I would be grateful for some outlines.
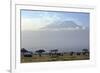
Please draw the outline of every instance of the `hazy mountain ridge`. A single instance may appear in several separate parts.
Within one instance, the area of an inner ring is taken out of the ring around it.
[[[50,24],[47,25],[47,26],[40,28],[45,30],[46,29],[51,29],[54,30],[52,29],[65,30],[70,29],[71,30],[80,29],[84,29],[88,28],[81,25],[79,25],[73,21],[64,21],[60,22],[62,21],[56,21],[58,22],[54,22]]]

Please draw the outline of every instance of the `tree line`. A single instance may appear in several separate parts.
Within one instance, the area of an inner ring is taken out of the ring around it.
[[[76,52],[72,51],[68,53],[70,54],[68,55],[73,56],[76,54],[77,55],[81,55],[81,53],[86,56],[89,55],[89,50],[87,49],[82,49],[82,52]],[[50,56],[63,56],[64,55],[62,51],[62,53],[57,52],[60,50],[56,49],[52,49],[54,50],[50,50],[48,54]],[[21,48],[21,54],[27,57],[32,57],[33,53],[32,52],[25,49],[26,48]],[[40,50],[36,50],[35,53],[39,55],[40,58],[45,51],[46,53],[46,50],[42,49],[38,49]]]

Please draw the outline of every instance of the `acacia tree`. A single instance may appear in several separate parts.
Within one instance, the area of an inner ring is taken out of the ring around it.
[[[38,53],[38,54],[41,58],[42,53],[46,51],[42,49],[38,50],[35,52]]]
[[[53,49],[52,51],[51,49],[49,55],[52,56],[56,56],[58,52],[58,49]]]
[[[29,52],[24,48],[21,48],[21,53],[23,56],[25,52]]]
[[[87,49],[82,49],[83,55],[89,54],[89,50]]]
[[[56,49],[52,50],[56,55],[58,51],[58,50],[59,49]]]
[[[28,52],[25,48],[21,48],[21,52]]]

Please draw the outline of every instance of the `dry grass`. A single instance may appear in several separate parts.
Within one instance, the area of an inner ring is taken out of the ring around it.
[[[88,56],[82,55],[75,55],[71,56],[67,54],[62,55],[64,56],[56,56],[42,55],[41,57],[38,55],[34,55],[31,57],[22,57],[21,55],[21,63],[25,63],[38,62],[43,62],[56,61],[66,61],[79,60],[88,60],[89,58],[89,54]]]

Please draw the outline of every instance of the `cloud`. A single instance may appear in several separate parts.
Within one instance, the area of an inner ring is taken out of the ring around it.
[[[41,18],[43,19],[39,18],[22,18],[21,22],[21,26],[22,30],[33,30],[31,31],[36,30],[38,30],[43,27],[49,24],[44,20],[46,19]]]

